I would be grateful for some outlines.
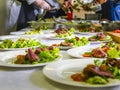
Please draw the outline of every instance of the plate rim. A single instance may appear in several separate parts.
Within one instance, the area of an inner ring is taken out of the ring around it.
[[[101,47],[100,46],[90,47],[89,48],[86,46],[82,46],[84,47],[78,47],[72,48],[67,50],[67,54],[73,57],[78,58],[97,58],[95,57],[82,57],[81,55],[77,56],[74,55],[70,53],[70,52],[74,50],[79,51],[79,49],[80,49],[84,48],[90,50],[88,49],[93,49],[97,47]]]
[[[34,47],[30,47],[20,48],[3,48],[5,49],[0,48],[0,51],[12,51],[21,50],[25,50],[29,48],[36,48],[41,46],[32,46]]]
[[[74,32],[77,34],[84,34],[86,35],[91,34],[93,35],[99,33],[101,32],[78,32],[80,31],[76,32],[78,31]]]

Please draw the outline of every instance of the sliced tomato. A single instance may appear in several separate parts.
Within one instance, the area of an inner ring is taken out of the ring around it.
[[[92,54],[88,53],[85,53],[81,55],[84,57],[92,57]]]
[[[100,67],[100,69],[106,71],[108,69],[106,65],[104,64],[103,63]]]
[[[102,49],[105,53],[106,52],[111,48],[107,47],[102,47]]]
[[[59,46],[59,44],[52,44],[52,46]]]
[[[115,33],[120,33],[120,30],[117,29],[117,30],[112,31]]]

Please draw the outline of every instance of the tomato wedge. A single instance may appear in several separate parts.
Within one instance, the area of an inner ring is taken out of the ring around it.
[[[92,57],[92,54],[88,53],[85,53],[81,55],[84,57]]]
[[[117,30],[112,31],[115,33],[120,33],[120,30],[117,29]]]

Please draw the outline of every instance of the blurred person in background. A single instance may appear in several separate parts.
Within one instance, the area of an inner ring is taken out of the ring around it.
[[[28,22],[31,21],[36,21],[37,14],[37,10],[41,8],[43,9],[50,10],[51,10],[51,7],[46,1],[42,0],[19,0],[17,1],[21,2],[22,6],[21,7],[20,12],[17,23],[17,30],[19,30],[28,26],[29,25]]]
[[[111,12],[112,18],[111,20],[114,21],[120,21],[120,0],[114,0],[114,6]]]
[[[39,12],[40,9],[45,9],[47,12],[44,17],[45,18],[52,18],[53,16],[57,17],[66,15],[63,9],[62,8],[61,4],[57,1],[59,0],[7,0],[8,13],[7,24],[6,26],[8,30],[16,31],[17,29],[17,31],[27,27],[28,26],[30,25],[28,23],[29,21],[38,20],[37,16]],[[69,1],[71,2],[73,0]]]
[[[102,4],[102,10],[97,13],[101,13],[102,15],[101,19],[102,17],[102,19],[106,19],[110,21],[120,21],[120,0],[107,0],[107,2],[103,3]]]
[[[114,0],[106,0],[106,2],[105,3],[101,3],[102,10],[96,13],[100,13],[102,15],[101,18],[101,19],[105,20],[103,19],[107,20],[110,20],[111,22],[112,18],[112,14],[111,14],[113,10],[114,4]]]
[[[8,15],[7,20],[6,29],[9,30],[9,33],[12,29],[12,31],[16,31],[17,29],[17,31],[28,26],[29,26],[28,21],[36,20],[37,11],[40,7],[41,8],[48,10],[51,10],[51,7],[46,1],[42,0],[7,0],[7,11],[8,11],[7,15],[8,13],[7,17]]]

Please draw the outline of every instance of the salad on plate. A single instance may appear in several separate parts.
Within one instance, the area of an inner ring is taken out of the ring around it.
[[[43,47],[38,47],[34,49],[34,50],[30,48],[27,50],[25,55],[21,55],[21,54],[16,56],[16,60],[12,62],[14,63],[12,64],[36,64],[49,62],[53,61],[57,58],[60,57],[60,52],[59,48],[56,48],[52,46],[41,46]]]
[[[52,46],[56,46],[60,48],[61,49],[69,49],[73,47],[85,46],[85,45],[89,44],[89,42],[87,38],[86,37],[82,37],[80,38],[76,36],[70,39],[66,38],[64,41],[59,44],[52,44]]]
[[[62,54],[61,56],[59,48],[57,48],[50,46],[42,45],[42,46],[35,48],[29,48],[25,50],[10,51],[6,52],[2,52],[0,55],[1,59],[0,60],[0,66],[9,67],[30,67],[43,66],[51,62],[61,60],[62,58]]]
[[[25,38],[27,39],[23,38],[19,38],[15,40],[10,39],[6,39],[0,42],[0,50],[10,50],[23,49],[30,47],[37,47],[41,45],[40,40],[39,39]]]
[[[105,44],[100,47],[94,48],[91,50],[83,53],[82,56],[85,57],[90,57],[103,58],[107,57],[110,58],[120,58],[120,45],[117,44],[113,42],[109,42]]]
[[[54,38],[69,38],[74,37],[74,30],[76,29],[72,28],[68,29],[69,28],[63,28],[61,27],[54,31],[55,35],[56,34]]]
[[[76,32],[76,33],[83,34],[93,34],[103,32],[103,28],[102,28],[101,24],[93,23],[91,23],[87,25],[87,23],[81,23],[81,27],[80,25],[78,29]]]
[[[103,33],[99,33],[97,34],[92,36],[87,39],[91,42],[107,42],[112,41],[112,40],[111,36],[108,35]]]

